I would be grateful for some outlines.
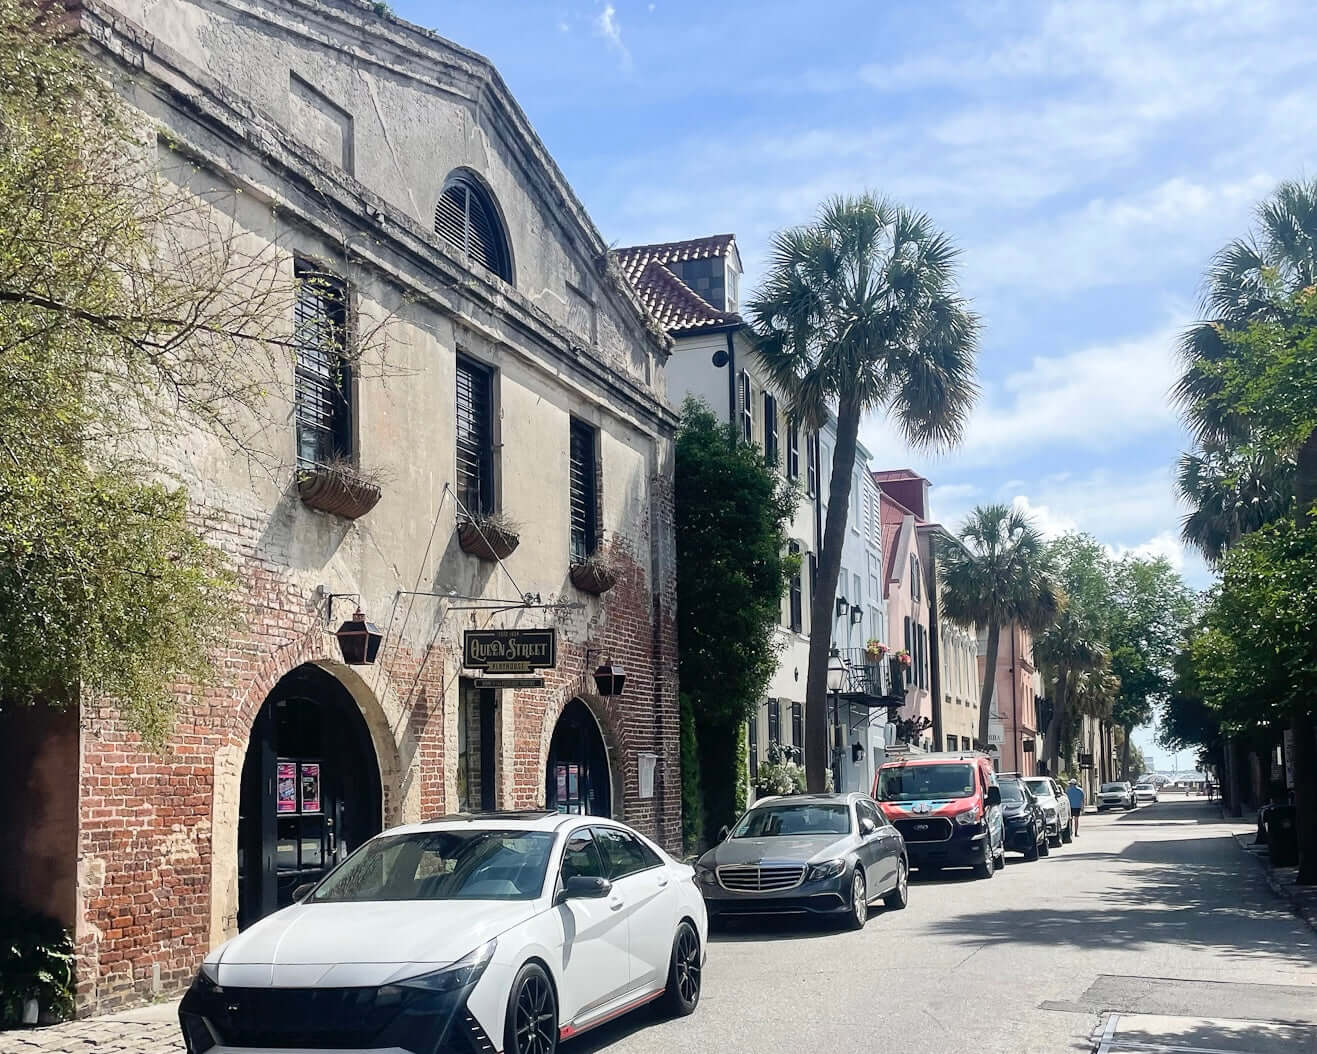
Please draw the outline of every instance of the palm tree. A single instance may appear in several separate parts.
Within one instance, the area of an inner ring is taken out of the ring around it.
[[[913,445],[941,447],[957,443],[978,392],[975,376],[978,320],[958,294],[956,280],[957,250],[926,216],[872,195],[833,198],[824,204],[814,222],[775,234],[765,281],[746,307],[759,339],[758,356],[770,377],[787,397],[791,414],[806,427],[819,428],[835,405],[837,436],[829,488],[828,510],[812,603],[812,620],[806,688],[805,758],[809,790],[824,790],[828,767],[826,679],[834,604],[861,416],[868,411],[886,411]]]
[[[1053,625],[1045,629],[1034,641],[1034,656],[1050,675],[1054,683],[1052,715],[1045,734],[1043,756],[1047,760],[1049,773],[1055,774],[1058,770],[1062,726],[1070,717],[1072,689],[1076,677],[1098,668],[1109,660],[1109,652],[1085,620],[1068,605],[1060,613]]]
[[[1052,575],[1042,536],[1028,516],[1004,504],[975,507],[958,533],[961,545],[945,545],[939,567],[943,587],[942,612],[950,621],[968,627],[976,625],[988,627],[985,670],[981,693],[979,741],[988,743],[990,708],[1002,627],[1016,622],[1033,632],[1041,632],[1054,623],[1064,604],[1063,594]]]
[[[1287,515],[1293,504],[1293,460],[1278,455],[1236,451],[1217,443],[1206,443],[1197,452],[1181,454],[1177,475],[1177,489],[1191,509],[1182,519],[1181,538],[1214,564],[1245,534]]]
[[[1075,713],[1080,716],[1086,716],[1096,721],[1099,743],[1095,753],[1099,762],[1098,771],[1099,781],[1105,781],[1110,777],[1111,752],[1109,744],[1109,726],[1121,686],[1120,678],[1111,673],[1108,661],[1104,660],[1093,668],[1076,674],[1072,696]]]
[[[1237,354],[1228,336],[1259,322],[1291,324],[1299,320],[1301,294],[1317,286],[1317,179],[1285,182],[1255,209],[1255,231],[1230,243],[1217,254],[1207,272],[1201,322],[1190,328],[1181,341],[1185,367],[1174,391],[1197,443],[1205,451],[1217,446],[1237,451],[1249,446],[1251,421],[1228,399],[1218,398],[1222,385],[1211,366]],[[1312,706],[1297,708],[1291,722],[1295,745],[1296,797],[1300,859],[1298,882],[1317,885],[1317,724]],[[1317,506],[1317,429],[1312,429],[1295,445],[1293,488],[1295,512],[1302,516]]]

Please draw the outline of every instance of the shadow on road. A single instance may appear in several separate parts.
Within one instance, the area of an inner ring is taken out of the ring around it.
[[[1207,837],[1176,837],[1159,840],[1143,836],[1119,853],[1054,851],[1053,856],[1032,866],[1045,870],[1076,862],[1090,868],[1106,863],[1134,864],[1111,876],[1111,885],[1072,905],[1058,907],[1053,903],[953,915],[933,923],[936,932],[994,945],[1012,943],[1090,948],[1136,949],[1157,944],[1209,947],[1244,960],[1266,955],[1292,964],[1317,965],[1317,945],[1311,934],[1297,935],[1284,908],[1261,887],[1228,833]],[[1209,810],[1205,802],[1200,810],[1169,802],[1166,807],[1149,806],[1135,814],[1151,822],[1159,816],[1165,821],[1190,819]],[[1261,920],[1274,920],[1275,926],[1259,926]],[[1167,823],[1167,832],[1186,829]],[[1119,830],[1120,820],[1109,826]]]

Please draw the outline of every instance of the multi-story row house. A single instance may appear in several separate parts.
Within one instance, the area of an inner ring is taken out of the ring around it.
[[[663,369],[671,343],[609,264],[608,248],[502,80],[486,60],[369,4],[342,0],[261,0],[234,6],[200,0],[87,0],[78,10],[88,50],[120,87],[140,126],[154,130],[161,173],[270,259],[299,295],[285,323],[293,353],[270,396],[269,427],[251,439],[271,473],[254,473],[217,438],[199,431],[159,452],[161,471],[188,485],[198,523],[231,557],[241,585],[233,601],[242,626],[216,657],[218,681],[202,690],[180,687],[180,717],[163,753],[146,750],[108,704],[84,699],[79,713],[5,712],[0,730],[7,822],[0,900],[51,913],[76,932],[79,1004],[102,1009],[179,990],[208,949],[273,909],[382,827],[459,809],[541,807],[618,816],[675,850],[681,835],[671,474],[676,418],[665,398]],[[756,438],[772,432],[792,475],[809,461],[751,378]],[[340,350],[369,328],[386,344],[382,373],[354,372]],[[528,675],[510,685],[490,655],[517,635]],[[729,388],[735,389],[747,359],[729,333]],[[353,637],[335,638],[341,623],[375,623],[378,637]],[[803,546],[813,538],[807,513],[796,530]]]
[[[995,750],[997,769],[1031,775],[1036,774],[1036,759],[1041,746],[1037,708],[1037,680],[1033,657],[1032,633],[1018,622],[1002,626],[993,683],[992,714],[990,718],[989,749]],[[979,668],[981,676],[986,676],[987,630],[979,628]]]
[[[665,328],[674,343],[666,368],[668,397],[675,407],[690,395],[703,401],[746,442],[760,447],[768,464],[798,487],[800,497],[788,529],[790,551],[800,557],[801,568],[783,598],[777,636],[778,662],[766,694],[749,722],[749,777],[753,785],[760,761],[773,743],[804,748],[805,674],[808,658],[813,575],[817,554],[817,497],[819,490],[819,450],[816,434],[793,422],[786,411],[788,399],[769,379],[756,354],[753,333],[738,311],[742,266],[734,235],[725,234],[674,242],[616,249],[615,260],[650,312]]]

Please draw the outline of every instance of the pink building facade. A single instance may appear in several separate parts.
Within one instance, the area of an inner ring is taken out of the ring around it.
[[[1037,681],[1033,655],[1032,634],[1018,623],[1002,627],[996,665],[993,704],[993,721],[1000,721],[1001,743],[996,745],[996,763],[999,771],[1014,771],[1026,775],[1035,775],[1038,752],[1041,746],[1038,731],[1036,685]],[[985,669],[987,630],[979,630],[979,671],[982,678]]]
[[[927,523],[929,481],[908,469],[873,472],[873,479],[879,488],[883,551],[883,594],[887,609],[888,643],[894,649],[905,649],[911,656],[906,692],[906,703],[901,712],[902,720],[924,719],[928,726],[911,737],[909,745],[925,750],[934,750],[933,721],[933,666],[930,619],[933,583],[926,562],[920,555],[919,528]]]

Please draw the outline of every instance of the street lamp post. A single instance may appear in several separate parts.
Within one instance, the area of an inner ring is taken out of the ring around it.
[[[841,791],[841,780],[840,763],[841,749],[835,742],[840,720],[839,710],[840,700],[840,693],[846,685],[848,669],[838,650],[833,648],[830,654],[827,672],[827,688],[832,701],[832,723],[829,736],[834,740],[830,752],[831,765],[833,772],[834,790]]]

